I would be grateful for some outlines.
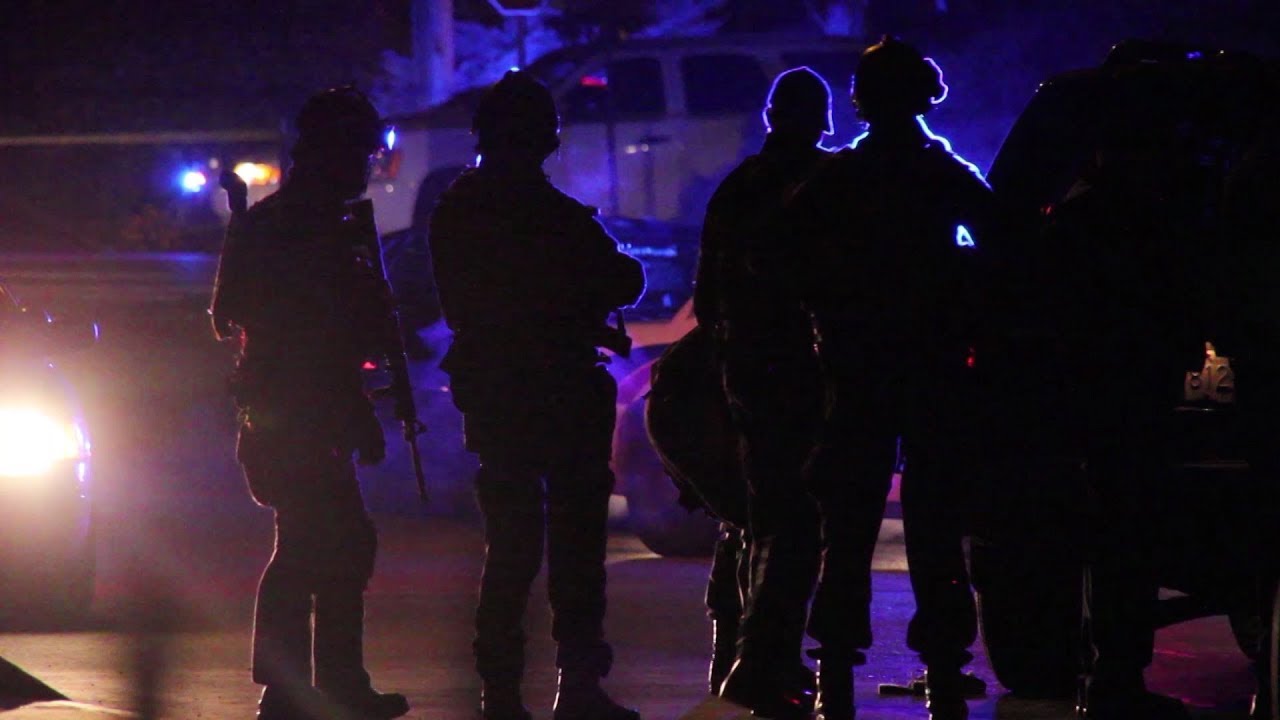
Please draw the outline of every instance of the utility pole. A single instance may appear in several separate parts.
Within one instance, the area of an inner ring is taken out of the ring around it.
[[[428,104],[436,104],[446,99],[452,94],[455,62],[454,28],[454,0],[412,0],[411,9],[412,44],[413,62],[416,80]]]

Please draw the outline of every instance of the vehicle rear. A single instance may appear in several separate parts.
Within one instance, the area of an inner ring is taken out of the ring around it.
[[[1152,448],[1165,470],[1158,483],[1141,487],[1153,523],[1144,542],[1154,548],[1162,585],[1190,593],[1188,599],[1164,606],[1161,625],[1205,614],[1229,614],[1247,651],[1254,576],[1268,571],[1278,505],[1275,478],[1254,468],[1259,424],[1273,416],[1236,376],[1240,367],[1257,368],[1257,358],[1233,356],[1258,344],[1240,343],[1240,262],[1246,263],[1254,238],[1234,236],[1225,218],[1231,179],[1273,119],[1272,87],[1257,59],[1202,49],[1127,43],[1116,47],[1102,67],[1057,76],[1043,84],[1008,135],[987,178],[1014,214],[1014,230],[999,259],[1015,268],[1026,267],[1060,204],[1095,158],[1109,129],[1122,122],[1170,137],[1159,185],[1168,188],[1167,259],[1190,275],[1204,300],[1205,336],[1194,341],[1203,354],[1188,353],[1153,364],[1161,399],[1142,410],[1152,427],[1119,427],[1119,433],[1139,431],[1157,436]],[[1071,694],[1079,669],[1074,650],[1080,627],[1080,571],[1086,548],[1097,545],[1098,496],[1089,491],[1087,458],[1081,439],[1098,428],[1080,426],[1134,401],[1122,386],[1111,397],[1079,382],[1094,369],[1065,367],[1045,378],[1041,364],[1024,365],[1015,340],[992,383],[998,453],[992,462],[973,540],[973,574],[980,601],[984,639],[999,680],[1009,689],[1024,695]],[[1087,361],[1102,367],[1120,360],[1103,352]],[[1150,318],[1172,325],[1192,318]]]

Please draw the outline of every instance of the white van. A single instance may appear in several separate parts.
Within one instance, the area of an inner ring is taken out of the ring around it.
[[[846,144],[858,131],[848,97],[850,79],[864,43],[846,39],[809,36],[763,34],[631,41],[607,48],[585,47],[556,50],[527,68],[550,87],[562,117],[562,148],[545,166],[558,188],[611,216],[700,224],[707,200],[719,182],[742,159],[758,150],[765,136],[761,112],[774,76],[787,69],[806,65],[826,78],[833,90],[836,134],[827,144]],[[438,195],[475,156],[475,142],[469,131],[474,109],[485,88],[466,91],[425,112],[390,119],[396,130],[395,146],[379,165],[367,193],[374,201],[379,228],[385,232],[423,224]]]

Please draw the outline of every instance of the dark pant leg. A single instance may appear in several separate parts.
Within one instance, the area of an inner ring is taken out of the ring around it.
[[[604,620],[606,609],[606,557],[608,502],[616,482],[610,464],[616,408],[616,383],[602,366],[567,371],[548,385],[546,410],[547,430],[547,552],[549,597],[553,613],[552,634],[558,644],[557,667],[579,678],[606,676],[612,665],[612,650],[604,638]]]
[[[377,548],[377,532],[363,505],[352,468],[340,492],[334,496],[334,504],[321,523],[331,529],[332,544],[326,553],[331,563],[328,568],[320,568],[315,586],[313,645],[316,686],[341,694],[356,695],[370,688],[369,677],[364,666],[363,646],[364,594],[373,572]]]
[[[612,651],[604,639],[603,623],[606,610],[606,579],[605,562],[607,539],[608,502],[614,486],[614,477],[606,462],[598,460],[573,467],[553,469],[547,478],[548,500],[548,589],[553,615],[552,636],[558,642],[557,668],[604,677],[612,666]]]
[[[1085,570],[1084,601],[1086,641],[1086,667],[1091,693],[1132,691],[1143,688],[1143,671],[1152,662],[1159,587],[1156,575],[1156,560],[1150,548],[1153,524],[1142,510],[1144,491],[1158,479],[1156,449],[1140,434],[1122,434],[1119,428],[1113,437],[1094,444],[1088,460],[1090,485],[1096,500],[1096,523],[1090,535],[1091,542]]]
[[[312,594],[304,576],[281,560],[279,522],[277,518],[276,548],[260,580],[257,593],[252,640],[252,679],[256,684],[301,688],[311,686],[311,626]]]
[[[276,516],[276,548],[260,583],[255,614],[253,672],[254,680],[265,684],[300,683],[310,686],[312,658],[312,596],[329,588],[347,596],[360,596],[371,577],[376,549],[376,533],[364,507],[352,462],[325,452],[303,454],[286,448],[283,455],[262,467],[246,468],[246,472],[284,473],[292,482],[278,483],[290,491],[281,493],[274,508]],[[324,618],[317,617],[316,637],[326,638],[338,633],[355,639],[345,644],[359,646],[362,629],[362,612],[355,616],[326,614]],[[363,674],[361,657],[328,653],[329,644],[317,645],[316,671],[330,679],[341,673]]]
[[[764,668],[790,668],[798,661],[809,605],[819,570],[821,541],[817,508],[804,477],[804,468],[814,448],[820,412],[818,377],[804,374],[813,369],[802,360],[739,358],[737,364],[726,364],[726,384],[735,400],[735,421],[741,434],[741,458],[748,489],[748,523],[749,581],[739,633],[739,658],[759,667],[760,673],[769,674]]]
[[[362,588],[337,586],[320,589],[315,593],[314,610],[314,635],[315,681],[316,686],[337,696],[353,697],[370,688],[370,678],[364,667],[363,643],[364,596]]]
[[[482,456],[482,465],[477,475],[477,495],[485,526],[485,553],[476,618],[476,635],[473,645],[477,670],[486,683],[501,684],[518,683],[523,674],[525,638],[523,622],[531,585],[541,566],[544,544],[544,493],[541,479],[534,471],[486,465]]]
[[[1085,625],[1088,655],[1085,659],[1091,691],[1130,691],[1144,687],[1143,672],[1152,661],[1155,631],[1154,621],[1158,605],[1158,584],[1149,568],[1137,557],[1121,551],[1099,555],[1085,567],[1084,602]]]
[[[856,423],[850,418],[835,418],[834,432],[823,445],[813,463],[812,482],[821,513],[823,553],[821,571],[811,613],[808,633],[820,643],[822,656],[839,661],[856,659],[858,651],[869,648],[873,641],[871,621],[872,580],[871,565],[891,484],[896,455],[896,438],[869,423]]]
[[[903,524],[910,579],[917,608],[908,626],[907,643],[928,667],[946,671],[957,670],[973,659],[969,649],[977,635],[976,611],[963,546],[967,522],[968,494],[972,485],[967,461],[956,449],[948,447],[937,431],[931,430],[916,437],[904,436],[906,463],[901,482]]]

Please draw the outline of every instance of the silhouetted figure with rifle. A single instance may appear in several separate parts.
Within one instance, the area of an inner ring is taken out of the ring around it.
[[[275,511],[276,539],[274,553],[260,581],[254,625],[252,671],[254,681],[265,686],[257,716],[262,720],[291,720],[347,713],[366,718],[396,718],[409,711],[405,696],[374,691],[363,661],[364,592],[373,570],[378,538],[359,491],[353,455],[363,464],[379,463],[385,456],[384,434],[363,387],[361,368],[367,358],[394,355],[398,346],[390,294],[370,242],[371,221],[364,206],[350,204],[366,187],[372,158],[382,147],[383,125],[374,106],[356,89],[345,87],[319,92],[305,103],[297,118],[298,139],[292,150],[293,165],[281,190],[245,211],[242,189],[225,177],[234,211],[219,265],[211,311],[217,335],[238,337],[241,351],[231,384],[241,421],[236,453],[254,499]],[[412,408],[400,401],[396,411],[408,422]]]
[[[617,389],[598,347],[625,354],[630,343],[624,332],[605,323],[613,309],[633,304],[645,289],[642,265],[621,252],[588,208],[554,188],[541,168],[545,158],[559,147],[559,117],[548,89],[525,72],[510,71],[485,94],[472,121],[481,160],[442,195],[431,219],[430,236],[442,309],[455,338],[441,366],[450,375],[453,400],[464,416],[466,447],[481,457],[475,487],[485,522],[486,554],[476,619],[475,658],[483,683],[481,706],[485,720],[529,720],[519,691],[525,663],[523,620],[531,585],[546,553],[559,681],[554,713],[555,720],[636,720],[639,714],[615,704],[598,684],[611,668],[613,651],[604,638],[606,522],[614,478],[610,465]]]
[[[817,507],[805,481],[805,466],[817,443],[824,410],[824,388],[814,344],[813,324],[787,269],[789,233],[782,224],[785,203],[831,154],[818,145],[823,135],[832,133],[830,89],[822,78],[805,67],[779,74],[768,97],[764,115],[769,133],[760,152],[746,159],[721,183],[709,204],[702,233],[694,306],[700,327],[711,333],[725,393],[739,441],[742,493],[747,499],[746,518],[727,518],[715,554],[705,600],[713,623],[713,649],[709,675],[710,691],[771,718],[807,716],[813,705],[813,675],[799,658],[811,599],[818,572],[821,540]]]

